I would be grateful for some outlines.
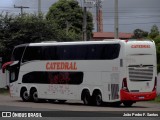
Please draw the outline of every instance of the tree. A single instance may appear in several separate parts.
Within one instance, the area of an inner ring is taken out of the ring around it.
[[[155,37],[159,35],[159,30],[157,26],[155,25],[153,25],[151,29],[150,34],[149,33],[150,38],[154,39]]]
[[[135,29],[133,33],[134,34],[133,37],[134,39],[138,39],[145,38],[148,36],[148,32],[144,31],[140,29]]]
[[[23,15],[23,17],[19,16],[14,16],[14,17],[10,15],[4,15],[6,16],[1,15],[0,18],[0,52],[7,57],[8,60],[13,49],[13,47],[20,44],[33,42],[46,41],[57,39],[57,34],[58,32],[56,26],[53,21],[46,20],[44,16],[43,15],[39,16],[38,16],[34,14],[25,14],[27,15]]]
[[[50,7],[49,11],[46,16],[47,19],[50,20],[54,21],[57,25],[60,32],[61,31],[63,35],[63,36],[58,37],[64,41],[81,40],[82,38],[82,32],[83,16],[83,12],[82,8],[81,8],[76,0],[59,0],[59,1],[55,3]],[[92,34],[93,26],[93,21],[92,14],[89,12],[87,12],[87,32],[88,40]],[[67,37],[64,37],[65,36]]]
[[[156,36],[153,40],[154,40],[156,45],[157,59],[157,71],[160,72],[160,35]]]

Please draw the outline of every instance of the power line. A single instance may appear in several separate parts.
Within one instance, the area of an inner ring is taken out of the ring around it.
[[[21,10],[21,16],[23,16],[23,9],[26,8],[30,8],[28,7],[22,6],[18,6],[14,5],[14,8],[20,8]]]
[[[140,19],[147,19],[145,18],[151,19],[156,18],[160,18],[160,16],[150,17],[152,16],[144,17],[138,17],[135,16],[131,17],[119,17],[119,19],[135,19],[133,18]],[[113,17],[111,18],[112,17],[103,16],[103,18],[110,19],[115,19]]]
[[[119,25],[132,25],[139,24],[137,25],[142,24],[153,24],[160,23],[160,22],[149,22],[145,23],[127,23],[125,24],[119,23]],[[103,24],[106,25],[115,25],[113,24]]]

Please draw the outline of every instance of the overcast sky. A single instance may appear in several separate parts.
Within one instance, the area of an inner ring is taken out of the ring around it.
[[[160,28],[160,9],[159,4],[160,6],[160,0],[119,0],[119,31],[122,32],[131,32],[132,34],[133,30],[134,30],[138,28],[145,30],[149,32],[151,27],[155,24]],[[20,11],[20,9],[13,8],[14,4],[18,6],[22,6],[31,7],[28,9],[23,10],[26,12],[30,12],[32,13],[37,12],[38,0],[0,0],[0,11],[6,11],[10,13],[11,14],[18,14]],[[104,31],[109,32],[113,32],[114,30],[114,0],[103,0],[103,15]],[[42,12],[45,13],[47,12],[49,7],[57,0],[41,0],[42,2]],[[95,27],[96,29],[96,23],[95,10],[93,7],[92,9],[88,9],[93,13]],[[77,0],[81,3],[81,0]]]

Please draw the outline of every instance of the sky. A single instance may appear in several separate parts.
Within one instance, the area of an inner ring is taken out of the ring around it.
[[[160,9],[159,4],[160,6],[160,0],[118,0],[119,4],[119,9],[118,7],[119,13],[119,32],[122,32],[133,33],[134,30],[138,28],[149,32],[151,28],[155,23],[158,27],[160,31]],[[14,5],[19,6],[31,7],[28,9],[24,9],[25,12],[35,13],[37,12],[38,4],[38,0],[0,0],[0,13],[3,11],[8,12],[11,14],[18,14],[20,13],[20,9],[14,8]],[[102,4],[103,18],[103,28],[104,32],[114,32],[114,0],[103,0]],[[42,2],[42,8],[41,8],[43,13],[47,13],[50,6],[58,0],[41,0]],[[94,23],[94,31],[96,31],[96,23],[95,8],[93,7],[94,8],[89,8],[88,10],[93,13]],[[83,0],[76,0],[79,1],[80,5]]]

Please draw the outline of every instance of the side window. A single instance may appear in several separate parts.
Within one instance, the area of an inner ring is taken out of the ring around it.
[[[46,72],[31,72],[26,74],[25,74],[22,79],[22,83],[39,83],[48,84],[48,80],[46,78]]]
[[[49,84],[73,84],[77,85],[82,83],[83,81],[83,72],[48,72],[48,78]]]
[[[35,60],[41,60],[42,58],[42,49],[41,48],[43,47],[37,46],[32,46],[34,47],[30,46],[26,48],[23,58],[22,62],[30,61]]]
[[[46,84],[77,84],[77,85],[82,83],[83,81],[83,72],[31,72],[26,74],[25,74],[22,79],[22,83],[36,83],[43,84],[41,83]]]
[[[15,48],[12,54],[11,60],[14,61],[20,61],[22,57],[25,47],[19,47]]]
[[[42,60],[85,60],[87,55],[86,49],[87,51],[87,46],[83,45],[73,45],[75,46],[69,45],[65,45],[61,46],[46,46],[42,47]]]
[[[77,45],[79,46],[75,46],[76,50],[76,51],[75,55],[77,60],[85,60],[87,56],[87,51],[86,53],[87,49],[87,46],[85,45]]]
[[[87,48],[87,60],[100,60],[103,53],[102,50],[104,45],[89,45]]]
[[[58,58],[58,60],[69,60],[70,58],[70,53],[68,47],[69,46],[58,46],[57,52]]]
[[[55,46],[45,46],[43,47],[42,48],[42,60],[57,60],[57,53],[56,50],[57,52],[57,47]]]
[[[104,46],[103,49],[102,54],[103,52],[103,54],[102,58],[105,59],[111,60],[117,58],[119,55],[120,49],[120,45],[118,44],[108,44]]]
[[[61,60],[76,60],[79,54],[77,52],[77,46],[73,46],[67,45],[66,46],[62,46],[58,47],[58,49],[57,53],[59,57],[57,57]]]
[[[110,60],[115,59],[119,56],[120,49],[120,45],[118,44],[99,44],[93,45],[95,44],[92,44],[88,45],[70,45],[52,46],[45,46],[41,47],[37,46],[31,47],[32,46],[27,47],[25,52],[22,63],[23,62],[34,60],[108,60],[106,59]]]

